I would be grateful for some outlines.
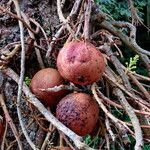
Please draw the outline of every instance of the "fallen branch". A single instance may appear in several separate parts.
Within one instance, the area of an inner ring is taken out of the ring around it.
[[[22,89],[24,77],[25,69],[25,48],[24,35],[24,31],[23,24],[20,20],[19,23],[20,32],[21,48],[22,48],[21,55],[21,67],[20,76],[18,84],[17,102],[17,112],[18,116],[22,131],[27,141],[32,148],[32,149],[37,150],[38,150],[31,140],[25,128],[24,124],[22,120],[22,117],[20,108],[20,104],[22,93]],[[15,4],[16,10],[18,17],[22,18],[21,17],[21,12],[19,4],[19,1],[17,0],[13,0],[14,4]]]

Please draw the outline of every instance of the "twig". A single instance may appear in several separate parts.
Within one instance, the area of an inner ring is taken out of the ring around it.
[[[143,84],[141,85],[150,89],[150,85],[146,85],[148,84],[140,83]]]
[[[33,143],[28,135],[28,134],[25,128],[23,123],[22,118],[20,107],[20,103],[22,94],[22,89],[24,77],[25,69],[25,50],[24,35],[24,31],[23,24],[20,20],[19,22],[20,34],[21,45],[22,49],[21,54],[21,67],[20,76],[18,84],[17,102],[17,112],[19,120],[23,134],[24,134],[27,141],[31,147],[35,150],[37,150],[36,146]],[[18,0],[13,0],[14,4],[15,4],[16,10],[18,17],[22,18],[21,17],[21,12]]]
[[[109,46],[105,43],[103,47],[103,48],[105,51],[107,55],[110,59],[111,61],[114,65],[117,70],[117,71],[122,79],[125,87],[127,91],[129,91],[133,94],[131,87],[131,85],[129,81],[128,76],[127,76],[122,68],[121,66],[120,68],[121,64],[119,60],[118,60],[116,56],[114,56],[114,55],[110,47],[111,46]],[[106,37],[107,35],[107,37],[110,41],[111,43],[111,39],[112,40],[108,34],[105,34]]]
[[[139,54],[146,66],[149,72],[150,72],[150,60],[147,55],[146,55],[142,53],[143,51],[143,49],[137,45],[136,41],[128,37],[119,31],[114,28],[114,26],[112,26],[109,22],[105,21],[101,23],[101,26],[105,28],[120,38],[129,48]]]
[[[61,132],[62,133],[60,133],[63,138],[67,144],[68,145],[70,146],[72,150],[76,150],[73,146],[72,144],[66,136]]]
[[[62,0],[61,3],[61,8],[63,8],[66,1],[67,0]]]
[[[136,73],[132,72],[137,78],[140,78],[140,80],[147,81],[149,81],[150,83],[150,78]]]
[[[17,140],[15,139],[14,141],[10,143],[10,144],[7,148],[7,150],[11,149],[11,148],[15,143]],[[34,120],[33,119],[27,124],[26,128],[27,128],[32,124]],[[22,135],[22,132],[20,132],[18,136],[19,139]]]
[[[150,101],[150,94],[148,92],[140,82],[135,78],[133,74],[129,73],[128,74],[129,76],[133,81],[139,88],[143,93],[147,99],[148,101],[149,103]]]
[[[42,145],[41,150],[45,150],[47,144],[52,132],[52,129],[53,127],[51,123],[49,126],[49,132],[48,132],[44,141]]]
[[[133,72],[129,70],[128,69],[128,73],[132,73],[138,80],[149,81],[150,83],[150,77],[148,77],[135,73],[137,72]],[[125,71],[126,69],[126,67],[121,64],[121,66]]]
[[[8,64],[11,58],[13,58],[20,49],[20,44],[16,44],[14,49],[10,52],[9,50],[5,51],[1,51],[0,62],[0,69],[1,69],[7,65],[5,64]]]
[[[0,103],[3,109],[7,123],[9,124],[16,139],[18,144],[19,149],[22,150],[23,150],[22,144],[19,138],[19,135],[17,130],[10,116],[8,111],[4,100],[4,97],[1,93],[0,96]]]
[[[49,92],[57,92],[63,90],[77,91],[83,91],[77,87],[73,85],[58,85],[60,86],[55,86],[51,88],[44,89],[40,89],[38,90]]]
[[[136,26],[139,25],[140,25],[144,26],[148,31],[149,33],[150,30],[143,22],[137,13],[137,8],[134,7],[134,3],[133,0],[128,0],[128,1],[130,8],[132,19],[132,24]]]
[[[20,44],[19,40],[18,42],[15,42],[7,44],[5,47],[0,49],[0,54],[10,53],[9,52],[11,51],[9,49],[13,48],[15,45],[20,45]]]
[[[129,107],[129,105],[125,98],[121,92],[122,91],[116,88],[115,91],[116,92],[118,97],[123,104],[122,104],[124,107],[130,118],[133,125],[135,131],[135,135],[136,141],[135,150],[142,150],[143,142],[143,138],[141,128],[138,120],[131,107],[130,105]],[[93,93],[96,100],[99,104],[104,112],[105,112],[108,117],[109,117],[116,123],[120,122],[123,125],[128,129],[126,125],[124,125],[126,124],[116,118],[111,114],[108,111],[101,101],[97,94],[96,93],[95,84],[93,84],[92,87],[92,93]]]
[[[120,28],[128,28],[130,31],[129,35],[130,37],[131,38],[135,40],[136,40],[136,27],[130,23],[121,21],[113,21],[111,22],[113,26]]]
[[[50,48],[50,44],[49,43],[48,38],[45,31],[41,25],[35,20],[33,18],[29,18],[29,20],[33,23],[38,27],[39,27],[43,34],[47,44],[48,48]]]
[[[60,36],[65,28],[66,27],[62,26],[53,37],[51,43],[50,44],[50,48],[47,50],[46,57],[49,61],[49,58],[52,52],[52,50],[56,41]]]
[[[113,26],[121,28],[129,28],[130,32],[130,38],[135,41],[136,39],[136,27],[132,24],[127,22],[119,21],[113,21],[111,22]],[[140,51],[144,54],[148,55],[149,56],[150,56],[150,52],[146,50],[142,49]]]
[[[93,38],[94,37],[98,34],[99,36],[99,34],[103,36],[106,36],[110,44],[110,45],[114,45],[118,51],[118,52],[122,58],[123,56],[123,55],[121,51],[117,45],[115,39],[119,40],[119,38],[114,36],[109,32],[106,30],[102,29],[93,34]],[[103,43],[105,43],[105,39],[104,38]]]
[[[76,31],[75,36],[77,37],[80,32],[81,29],[84,16],[82,13],[79,20],[79,24]]]
[[[107,133],[105,134],[106,144],[107,150],[110,150],[110,141],[108,136]],[[101,148],[98,149],[101,150]]]
[[[77,37],[80,32],[82,26],[83,20],[84,22],[84,18],[85,6],[84,8],[85,3],[84,0],[82,0],[81,6],[80,9],[79,14],[77,18],[78,21],[77,22],[78,26],[76,30],[75,36]]]
[[[113,26],[115,26],[121,28],[125,28],[125,27],[130,29],[130,37],[132,40],[132,41],[136,42],[136,30],[135,26],[134,26],[131,24],[127,22],[118,21],[115,21],[111,22]],[[148,56],[150,56],[150,52],[147,50],[145,50],[141,48],[140,47],[139,51],[144,54]]]
[[[41,69],[44,68],[45,68],[44,65],[41,54],[40,53],[39,48],[38,50],[35,46],[35,50],[38,62]],[[27,24],[28,24],[29,27],[30,25],[30,23],[26,15],[22,12],[22,14],[21,12],[22,16]],[[35,40],[35,37],[33,33],[29,30],[28,30],[30,37]],[[34,44],[37,45],[37,42],[35,41]]]
[[[120,109],[123,109],[123,107],[119,104],[115,102],[112,100],[111,100],[105,96],[99,91],[98,92],[99,96],[103,99],[102,100],[111,105]],[[141,110],[134,109],[134,112],[138,114],[141,114],[150,116],[150,112],[141,111]]]
[[[106,128],[110,135],[112,139],[112,141],[115,141],[116,137],[112,131],[111,129],[109,120],[107,116],[106,117],[105,122]]]
[[[91,0],[88,0],[88,3],[86,9],[84,23],[84,36],[85,40],[89,40],[89,27],[90,23],[91,11]]]
[[[130,83],[127,77],[127,76],[121,66],[121,64],[118,59],[114,56],[109,46],[105,45],[107,46],[103,45],[105,46],[105,50],[106,54],[110,57],[110,59],[115,66],[119,74],[122,78],[124,82],[124,84],[128,92],[129,91],[131,94],[131,91],[134,97],[134,94],[131,89],[131,85],[125,84],[126,83]],[[120,95],[117,96],[123,96],[119,99],[125,102],[122,102],[122,107],[123,105],[124,104],[126,112],[129,114],[130,118],[135,118],[135,121],[133,119],[133,121],[134,122],[136,122],[135,126],[133,123],[133,125],[134,127],[137,131],[141,131],[138,129],[140,129],[139,120],[137,119],[133,109],[128,103],[122,92],[119,90],[118,91],[116,90],[117,92],[115,93],[119,93],[120,91]],[[105,34],[105,36],[109,39],[110,43],[112,39],[111,38],[109,35]],[[136,146],[141,143],[137,140],[137,145]],[[109,74],[109,78],[114,78],[110,76],[110,72]],[[142,134],[139,132],[139,136],[140,135]],[[146,91],[145,89],[144,93]],[[149,92],[145,93],[148,94],[148,93]],[[115,77],[114,80],[115,82]],[[132,112],[133,110],[133,114]],[[135,138],[137,139],[137,137]],[[142,89],[143,91],[143,88]],[[146,119],[146,116],[145,117]],[[132,119],[131,120],[132,122],[132,120]]]
[[[59,134],[59,146],[61,150],[61,146],[62,148],[64,146],[64,142],[62,134]]]
[[[10,52],[9,53],[5,53],[5,54],[1,56],[1,59],[5,60],[5,61],[10,59],[11,58],[15,55],[17,55],[15,54],[19,51],[20,47],[20,44],[16,44],[14,49]]]
[[[138,102],[139,102],[148,106],[150,106],[150,104],[145,101],[142,101],[144,100],[139,97],[135,96],[131,93],[126,90],[123,86],[123,85],[120,84],[109,77],[108,73],[105,73],[103,74],[106,79],[108,79],[108,82],[109,80],[112,84],[113,82],[113,85],[117,86],[119,88],[128,95],[132,98]],[[109,72],[109,70],[107,69],[105,70]],[[150,111],[149,107],[148,110]]]

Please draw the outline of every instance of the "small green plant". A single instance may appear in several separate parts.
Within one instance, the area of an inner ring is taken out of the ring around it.
[[[137,63],[139,59],[139,55],[135,55],[134,57],[130,57],[130,59],[129,63],[127,62],[125,63],[127,67],[126,70],[126,72],[130,71],[135,72],[135,70],[137,67]]]
[[[124,110],[116,108],[117,107],[111,107],[111,113],[117,118],[123,120],[121,121],[130,122],[131,121],[129,117],[125,112]]]
[[[90,135],[87,135],[84,140],[85,143],[89,146],[93,148],[98,148],[98,146],[100,142],[100,137],[99,136],[95,136],[93,139]]]
[[[25,83],[28,87],[30,85],[31,79],[29,77],[25,77]]]
[[[144,144],[143,149],[144,150],[150,150],[150,144]]]
[[[90,135],[87,135],[84,140],[85,144],[87,144],[88,145],[92,140]]]

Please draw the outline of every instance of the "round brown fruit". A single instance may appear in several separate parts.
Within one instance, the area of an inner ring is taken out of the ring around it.
[[[84,136],[90,133],[91,133],[97,122],[99,114],[99,111],[97,103],[94,101],[90,95],[83,93],[73,93],[68,95],[61,100],[57,106],[56,113],[56,117],[65,125],[77,134],[81,136]]]
[[[98,51],[94,45],[88,42],[82,41],[72,41],[74,42],[67,43],[61,50],[58,55],[57,60],[57,64],[58,70],[62,76],[63,77],[68,80],[76,84],[82,85],[86,85],[91,84],[99,80],[103,73],[105,68],[105,65],[103,56],[100,51]]]
[[[36,97],[40,99],[42,103],[50,107],[53,106],[54,106],[68,93],[64,90],[56,92],[51,92],[41,91],[41,89],[45,89],[55,87],[53,86],[58,86],[62,84],[64,80],[63,79],[57,70],[52,68],[47,68],[39,71],[35,74],[31,81],[30,86],[31,91],[36,95]]]

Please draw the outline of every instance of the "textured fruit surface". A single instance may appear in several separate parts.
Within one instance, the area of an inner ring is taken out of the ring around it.
[[[88,42],[82,41],[72,41],[74,42],[67,43],[61,50],[58,55],[57,62],[58,71],[59,71],[62,76],[63,77],[68,80],[76,84],[85,85],[91,84],[99,80],[103,73],[105,68],[105,65],[103,56],[100,51],[98,51],[94,45]]]
[[[68,95],[61,100],[57,106],[56,113],[56,117],[65,125],[80,136],[84,136],[90,133],[91,133],[97,122],[99,114],[99,111],[97,103],[94,101],[90,95],[83,93],[73,93]]]
[[[66,91],[52,92],[48,92],[42,91],[39,89],[44,89],[51,88],[55,86],[57,86],[63,84],[63,78],[62,78],[57,70],[52,68],[45,68],[47,69],[43,69],[36,73],[32,79],[30,84],[30,88],[33,93],[40,99],[42,103],[50,107],[56,105],[61,99],[63,97],[66,95]]]

